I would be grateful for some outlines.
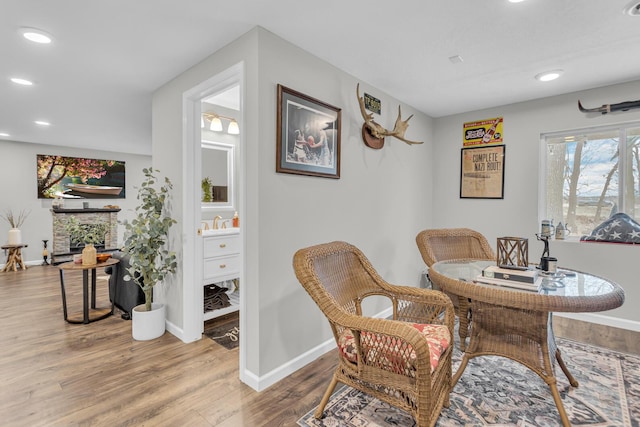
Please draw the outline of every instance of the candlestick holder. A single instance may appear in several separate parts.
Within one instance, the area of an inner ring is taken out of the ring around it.
[[[42,250],[43,261],[41,265],[49,265],[48,258],[48,253],[47,244],[48,240],[44,239],[42,240],[43,244],[43,252]]]

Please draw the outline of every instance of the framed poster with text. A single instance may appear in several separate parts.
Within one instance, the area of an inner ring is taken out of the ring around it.
[[[504,199],[504,175],[505,145],[495,145],[493,146],[484,146],[461,148],[461,167],[460,190],[460,198]]]

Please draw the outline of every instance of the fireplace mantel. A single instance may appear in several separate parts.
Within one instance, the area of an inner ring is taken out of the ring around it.
[[[51,208],[53,220],[53,236],[51,253],[53,265],[63,262],[72,260],[76,250],[70,247],[70,236],[66,231],[63,224],[71,217],[77,218],[81,224],[91,224],[104,223],[108,224],[108,230],[105,236],[104,249],[100,252],[112,252],[118,248],[118,227],[117,214],[122,209],[116,208]]]
[[[110,212],[118,212],[122,209],[116,208],[68,208],[70,209],[62,208],[53,208],[50,210],[54,213],[85,213]]]

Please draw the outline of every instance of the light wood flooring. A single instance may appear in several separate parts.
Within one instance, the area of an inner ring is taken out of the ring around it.
[[[330,379],[336,356],[333,351],[259,394],[239,381],[238,362],[238,349],[228,350],[207,338],[186,345],[169,333],[154,341],[138,342],[131,338],[130,321],[122,320],[118,314],[87,325],[68,324],[63,319],[58,267],[32,266],[25,271],[0,273],[0,426],[217,426],[223,427],[266,426],[294,426],[301,416],[317,405]],[[638,353],[638,334],[604,328],[606,333],[594,328],[573,328],[571,321],[556,320],[556,328],[584,335],[571,338],[594,343],[600,338],[614,344],[617,350]],[[65,275],[69,311],[81,310],[81,272]],[[98,306],[108,306],[106,275],[98,269]]]
[[[169,333],[154,341],[138,342],[131,338],[130,321],[122,320],[119,314],[87,325],[65,323],[63,317],[58,267],[31,266],[25,271],[0,273],[0,425],[5,426],[239,426],[294,426],[300,417],[317,405],[331,377],[335,355],[331,353],[261,393],[240,382],[238,367],[239,349],[229,350],[207,338],[187,345]],[[82,272],[65,275],[69,311],[81,310]],[[98,269],[98,306],[109,306],[106,275]]]

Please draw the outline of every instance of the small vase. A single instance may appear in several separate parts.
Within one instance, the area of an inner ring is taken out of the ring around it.
[[[82,265],[95,265],[97,262],[97,252],[93,244],[86,244],[85,247],[82,252]]]
[[[21,230],[17,228],[10,228],[8,234],[8,244],[11,245],[20,245],[22,244],[21,235]]]

